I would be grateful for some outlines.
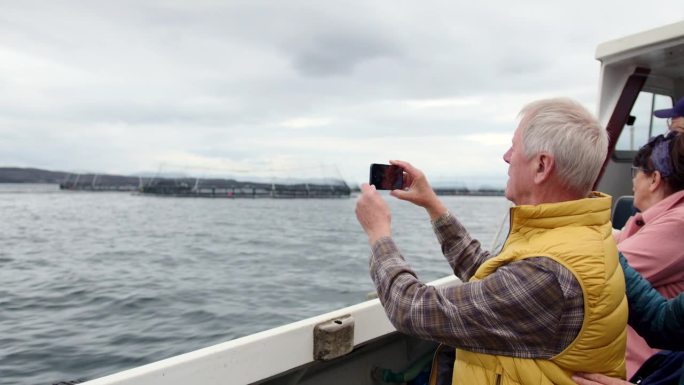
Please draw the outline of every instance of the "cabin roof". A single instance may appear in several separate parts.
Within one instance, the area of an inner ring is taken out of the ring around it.
[[[624,37],[602,43],[597,47],[595,57],[599,60],[603,61],[615,55],[634,53],[657,44],[667,44],[684,38],[684,20],[676,23],[671,24]]]
[[[601,44],[597,47],[595,57],[605,65],[617,62],[648,67],[654,70],[668,68],[674,68],[681,69],[684,64],[684,21],[676,23],[610,41]],[[676,77],[682,74],[671,74]]]

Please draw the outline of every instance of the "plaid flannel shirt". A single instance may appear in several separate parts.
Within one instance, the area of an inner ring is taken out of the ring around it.
[[[391,238],[385,237],[373,243],[370,261],[370,272],[380,299],[391,322],[399,331],[473,352],[528,358],[548,359],[562,352],[575,338],[579,332],[583,321],[583,297],[580,285],[570,271],[550,258],[535,257],[501,266],[492,274],[479,281],[438,288],[421,283],[412,269],[402,256]],[[479,242],[473,239],[453,215],[447,213],[433,222],[433,227],[441,245],[442,251],[455,273],[462,281],[467,282],[481,264],[493,256],[482,249]]]

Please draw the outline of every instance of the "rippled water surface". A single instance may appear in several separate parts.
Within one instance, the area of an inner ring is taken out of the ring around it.
[[[277,200],[164,198],[115,193],[63,192],[53,185],[0,185],[0,240],[0,384],[50,384],[61,380],[90,379],[190,351],[363,301],[373,288],[367,269],[368,245],[354,214],[355,199],[319,200]],[[425,282],[449,274],[424,210],[388,197],[393,211],[393,233],[401,249]],[[444,197],[444,202],[488,248],[509,204],[503,197]]]

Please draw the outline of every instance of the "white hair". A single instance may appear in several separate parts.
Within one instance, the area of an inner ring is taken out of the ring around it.
[[[525,155],[528,159],[542,152],[547,152],[554,157],[557,174],[566,186],[584,196],[590,192],[596,180],[607,155],[608,143],[608,136],[606,131],[589,111],[578,103],[568,98],[553,98],[535,101],[525,106],[521,111],[522,142]]]

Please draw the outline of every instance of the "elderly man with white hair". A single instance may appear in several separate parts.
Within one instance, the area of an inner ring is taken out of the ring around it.
[[[512,145],[502,158],[509,164],[506,197],[516,205],[511,208],[511,230],[500,253],[493,255],[482,249],[436,195],[422,172],[407,162],[390,161],[405,171],[404,189],[391,191],[391,195],[425,208],[430,217],[443,253],[454,272],[465,284],[436,288],[420,282],[391,237],[391,213],[387,204],[372,185],[364,185],[355,212],[371,244],[370,273],[389,319],[399,331],[456,348],[453,384],[573,384],[571,377],[575,372],[591,372],[625,378],[624,356],[627,314],[624,277],[618,259],[610,221],[611,197],[591,190],[606,156],[608,144],[607,133],[587,110],[573,100],[558,98],[533,102],[522,109],[520,122],[513,136]],[[438,378],[439,383],[451,382],[452,378]]]

